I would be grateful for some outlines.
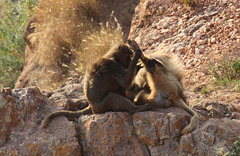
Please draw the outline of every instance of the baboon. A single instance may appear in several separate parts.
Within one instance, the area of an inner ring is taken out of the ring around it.
[[[42,128],[45,128],[54,117],[63,115],[67,117],[78,117],[83,114],[102,113],[110,111],[127,111],[131,113],[148,109],[150,105],[148,104],[137,106],[125,97],[125,92],[127,88],[131,85],[134,77],[136,73],[136,65],[138,61],[142,54],[141,51],[136,50],[135,52],[130,49],[126,44],[121,44],[114,47],[101,58],[90,66],[86,71],[85,78],[84,90],[89,106],[83,110],[75,111],[69,111],[63,110],[55,112],[46,117],[43,121],[41,125]],[[134,48],[134,45],[130,46]],[[133,54],[136,54],[132,57],[132,56]]]
[[[135,78],[132,86],[127,92],[130,97],[134,103],[134,104],[139,105],[149,103],[152,105],[152,109],[157,108],[163,108],[171,106],[176,106],[182,108],[192,115],[194,116],[191,119],[190,124],[182,130],[182,134],[186,134],[192,131],[195,126],[198,114],[186,104],[186,100],[183,94],[183,88],[180,82],[182,77],[181,69],[181,65],[174,56],[168,56],[164,54],[158,53],[153,54],[148,56],[142,54],[141,59],[142,63],[144,67],[139,70]],[[132,41],[134,44],[138,44],[134,41]]]

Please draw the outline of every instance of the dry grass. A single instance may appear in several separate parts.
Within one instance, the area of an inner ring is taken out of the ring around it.
[[[111,47],[116,44],[123,43],[123,35],[122,30],[119,24],[116,25],[118,26],[113,25],[109,25],[109,23],[104,24],[106,25],[101,24],[101,26],[100,30],[97,30],[93,31],[87,36],[82,40],[82,44],[75,50],[76,56],[76,57],[75,61],[71,63],[70,68],[70,72],[72,76],[76,76],[80,75],[78,73],[84,70],[88,63],[96,61],[97,58],[99,58],[105,54],[110,48]]]
[[[42,1],[39,8],[36,9],[36,16],[39,22],[34,23],[35,31],[34,33],[30,35],[30,39],[34,46],[37,53],[41,54],[39,60],[40,65],[52,64],[54,62],[56,63],[60,61],[61,62],[62,55],[70,55],[72,49],[80,44],[82,39],[87,35],[91,29],[92,23],[92,19],[96,13],[96,9],[97,3],[91,0],[92,4],[88,3],[85,3],[81,1],[75,0],[70,1],[66,0],[56,1],[58,0],[48,0],[46,1]],[[90,6],[96,6],[94,7],[87,12],[86,9],[81,9],[86,7],[90,8]],[[83,6],[84,4],[89,6]]]
[[[118,43],[123,43],[123,35],[122,30],[119,24],[117,24],[117,27],[108,23],[106,23],[106,25],[101,24],[101,28],[99,31],[95,31],[90,34],[84,39],[82,44],[79,50],[79,58],[81,62],[85,62],[86,60],[90,61],[94,61],[96,57],[97,58],[101,56],[106,53],[109,49],[109,48]]]
[[[45,0],[47,1],[42,1],[38,8],[36,8],[36,16],[38,20],[33,26],[35,27],[35,32],[30,35],[30,39],[33,45],[37,63],[43,68],[32,74],[36,77],[42,77],[35,83],[41,88],[51,90],[55,88],[64,81],[69,78],[76,77],[82,72],[87,62],[93,61],[104,53],[114,44],[123,42],[123,36],[121,28],[117,21],[118,20],[109,20],[107,23],[103,24],[96,22],[98,11],[98,4],[97,0],[74,0],[70,1],[66,0]],[[59,84],[54,83],[59,81]]]

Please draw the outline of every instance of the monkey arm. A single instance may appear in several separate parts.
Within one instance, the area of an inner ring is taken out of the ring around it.
[[[144,63],[146,67],[148,60],[149,62],[149,58],[143,54],[141,56],[141,60],[143,63],[143,65]]]
[[[134,57],[133,58],[128,67],[126,74],[124,78],[125,88],[129,88],[132,83],[134,76],[135,78],[136,70],[137,67],[136,66],[138,61],[142,54],[142,51],[141,50],[137,50],[135,53]]]
[[[119,70],[116,71],[116,70],[112,72],[112,76],[117,83],[122,87],[126,89],[129,88],[132,82],[131,75],[129,76],[127,76],[128,74],[125,68],[123,68],[120,64],[119,67],[115,68]],[[132,76],[134,76],[134,72],[133,71]]]
[[[142,52],[141,50],[137,50],[134,56],[129,64],[128,68],[126,70],[123,65],[119,63],[113,64],[110,66],[112,67],[111,69],[112,77],[117,81],[120,86],[126,89],[130,87],[132,83],[133,79],[135,76],[136,75],[137,63],[140,58],[142,54]],[[126,59],[125,61],[127,61]]]
[[[149,92],[145,92],[147,91],[143,89],[138,92],[138,93],[135,97],[133,101],[134,101],[134,104],[138,105],[142,105],[147,103],[151,103],[152,102],[148,100],[147,97],[148,97],[150,93]]]
[[[136,66],[138,61],[142,54],[142,52],[141,51],[137,51],[135,54],[128,67],[126,71],[125,67],[124,69],[122,65],[119,64],[117,65],[122,67],[118,67],[114,68],[119,70],[117,71],[113,71],[112,74],[114,75],[112,75],[114,79],[118,82],[120,86],[126,89],[130,87],[132,83],[134,76],[135,78],[136,70],[137,67]]]
[[[134,85],[138,86],[140,88],[149,88],[149,83],[148,85],[147,77],[146,72],[147,74],[146,68],[141,68],[138,72],[134,80]]]
[[[135,51],[139,49],[140,50],[141,49],[137,42],[134,40],[132,40],[128,39],[127,42],[130,47],[133,51]]]

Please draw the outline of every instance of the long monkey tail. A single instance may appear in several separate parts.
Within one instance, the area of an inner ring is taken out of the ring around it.
[[[184,99],[179,98],[175,100],[174,101],[174,105],[178,107],[182,108],[193,116],[190,121],[189,125],[188,125],[183,129],[181,133],[184,134],[186,134],[192,132],[193,129],[195,128],[198,116],[199,115],[182,100]]]
[[[88,114],[92,114],[92,111],[90,106],[86,107],[85,109],[76,111],[72,111],[62,110],[52,113],[45,118],[42,122],[41,124],[41,128],[46,128],[48,125],[52,120],[54,118],[58,116],[74,117],[76,118],[82,115]]]

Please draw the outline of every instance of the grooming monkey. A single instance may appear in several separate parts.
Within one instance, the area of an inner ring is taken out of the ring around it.
[[[141,60],[144,67],[139,70],[134,80],[132,87],[127,92],[127,94],[137,106],[138,105],[149,103],[151,104],[153,109],[156,108],[163,108],[171,106],[176,106],[182,108],[192,115],[193,115],[190,122],[188,126],[187,126],[182,130],[182,134],[186,134],[190,132],[194,129],[198,115],[197,113],[186,104],[186,100],[183,94],[183,88],[180,82],[183,76],[181,70],[182,66],[176,58],[172,56],[168,56],[160,53],[155,53],[145,57],[142,53]],[[135,41],[130,41],[133,43],[130,45],[134,45],[140,49]]]
[[[126,44],[122,44],[114,47],[112,49],[96,62],[91,65],[86,71],[85,78],[84,90],[89,106],[83,110],[75,111],[70,111],[62,110],[52,113],[48,116],[42,121],[41,127],[44,128],[49,124],[54,117],[61,116],[63,115],[67,117],[78,117],[83,114],[102,113],[110,111],[127,111],[131,113],[148,109],[150,105],[148,104],[138,106],[134,104],[128,99],[125,96],[125,92],[127,88],[129,88],[132,83],[134,77],[136,73],[136,65],[138,61],[142,54],[138,49],[132,59],[133,52]],[[134,48],[134,44],[130,46]]]

